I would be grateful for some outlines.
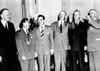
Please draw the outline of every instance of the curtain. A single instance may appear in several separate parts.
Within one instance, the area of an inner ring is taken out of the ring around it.
[[[25,17],[29,18],[33,18],[38,12],[38,4],[37,6],[38,2],[37,0],[22,0],[22,7],[23,19]]]

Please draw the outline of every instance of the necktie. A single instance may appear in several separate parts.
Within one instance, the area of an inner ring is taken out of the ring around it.
[[[28,30],[27,29],[26,31],[28,39],[29,41],[30,35]]]
[[[29,43],[30,38],[30,35],[28,30],[26,30],[27,38],[26,40],[28,45],[29,45],[30,41]]]
[[[41,38],[44,34],[44,31],[42,25],[41,28]]]
[[[5,28],[8,29],[7,23],[5,23]]]
[[[62,33],[62,22],[60,25],[60,33]]]
[[[29,32],[27,29],[26,32],[27,36]]]

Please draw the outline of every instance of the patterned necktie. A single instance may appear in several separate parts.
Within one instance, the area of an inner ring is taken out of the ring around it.
[[[41,28],[41,38],[44,34],[44,31],[42,25]]]
[[[26,30],[27,37],[26,41],[29,46],[30,40],[29,42],[30,38],[30,35],[28,30]]]

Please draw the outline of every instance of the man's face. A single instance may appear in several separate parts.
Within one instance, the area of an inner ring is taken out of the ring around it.
[[[9,11],[8,10],[4,10],[1,15],[2,19],[6,21],[10,21],[11,15]]]
[[[29,21],[25,21],[23,24],[23,26],[24,28],[29,29],[30,25]]]
[[[96,20],[97,18],[97,12],[95,10],[91,10],[90,12],[90,16],[92,20]]]
[[[38,23],[40,26],[44,24],[44,22],[43,17],[38,17]]]
[[[79,20],[80,18],[80,12],[76,11],[74,14],[74,17],[75,21]]]
[[[59,16],[60,20],[64,20],[65,18],[65,12],[62,11]]]

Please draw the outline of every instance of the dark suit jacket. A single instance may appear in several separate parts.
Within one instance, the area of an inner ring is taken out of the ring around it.
[[[77,51],[84,50],[84,47],[86,43],[86,32],[87,32],[86,28],[87,28],[85,24],[84,23],[80,21],[78,26],[77,24],[70,32],[71,32],[70,35],[70,44],[72,48],[70,48],[74,51]]]
[[[21,59],[23,55],[24,57],[25,55],[26,59],[31,59],[35,57],[34,54],[34,46],[35,48],[34,43],[34,36],[32,39],[27,36],[23,29],[19,30],[16,32],[16,43],[19,55],[19,56]],[[27,41],[29,38],[30,44],[27,44]]]
[[[16,57],[16,51],[15,38],[15,29],[13,23],[9,22],[8,23],[8,30],[4,28],[4,27],[1,22],[0,20],[0,56],[7,56],[9,58],[13,60],[13,59],[11,58]]]

